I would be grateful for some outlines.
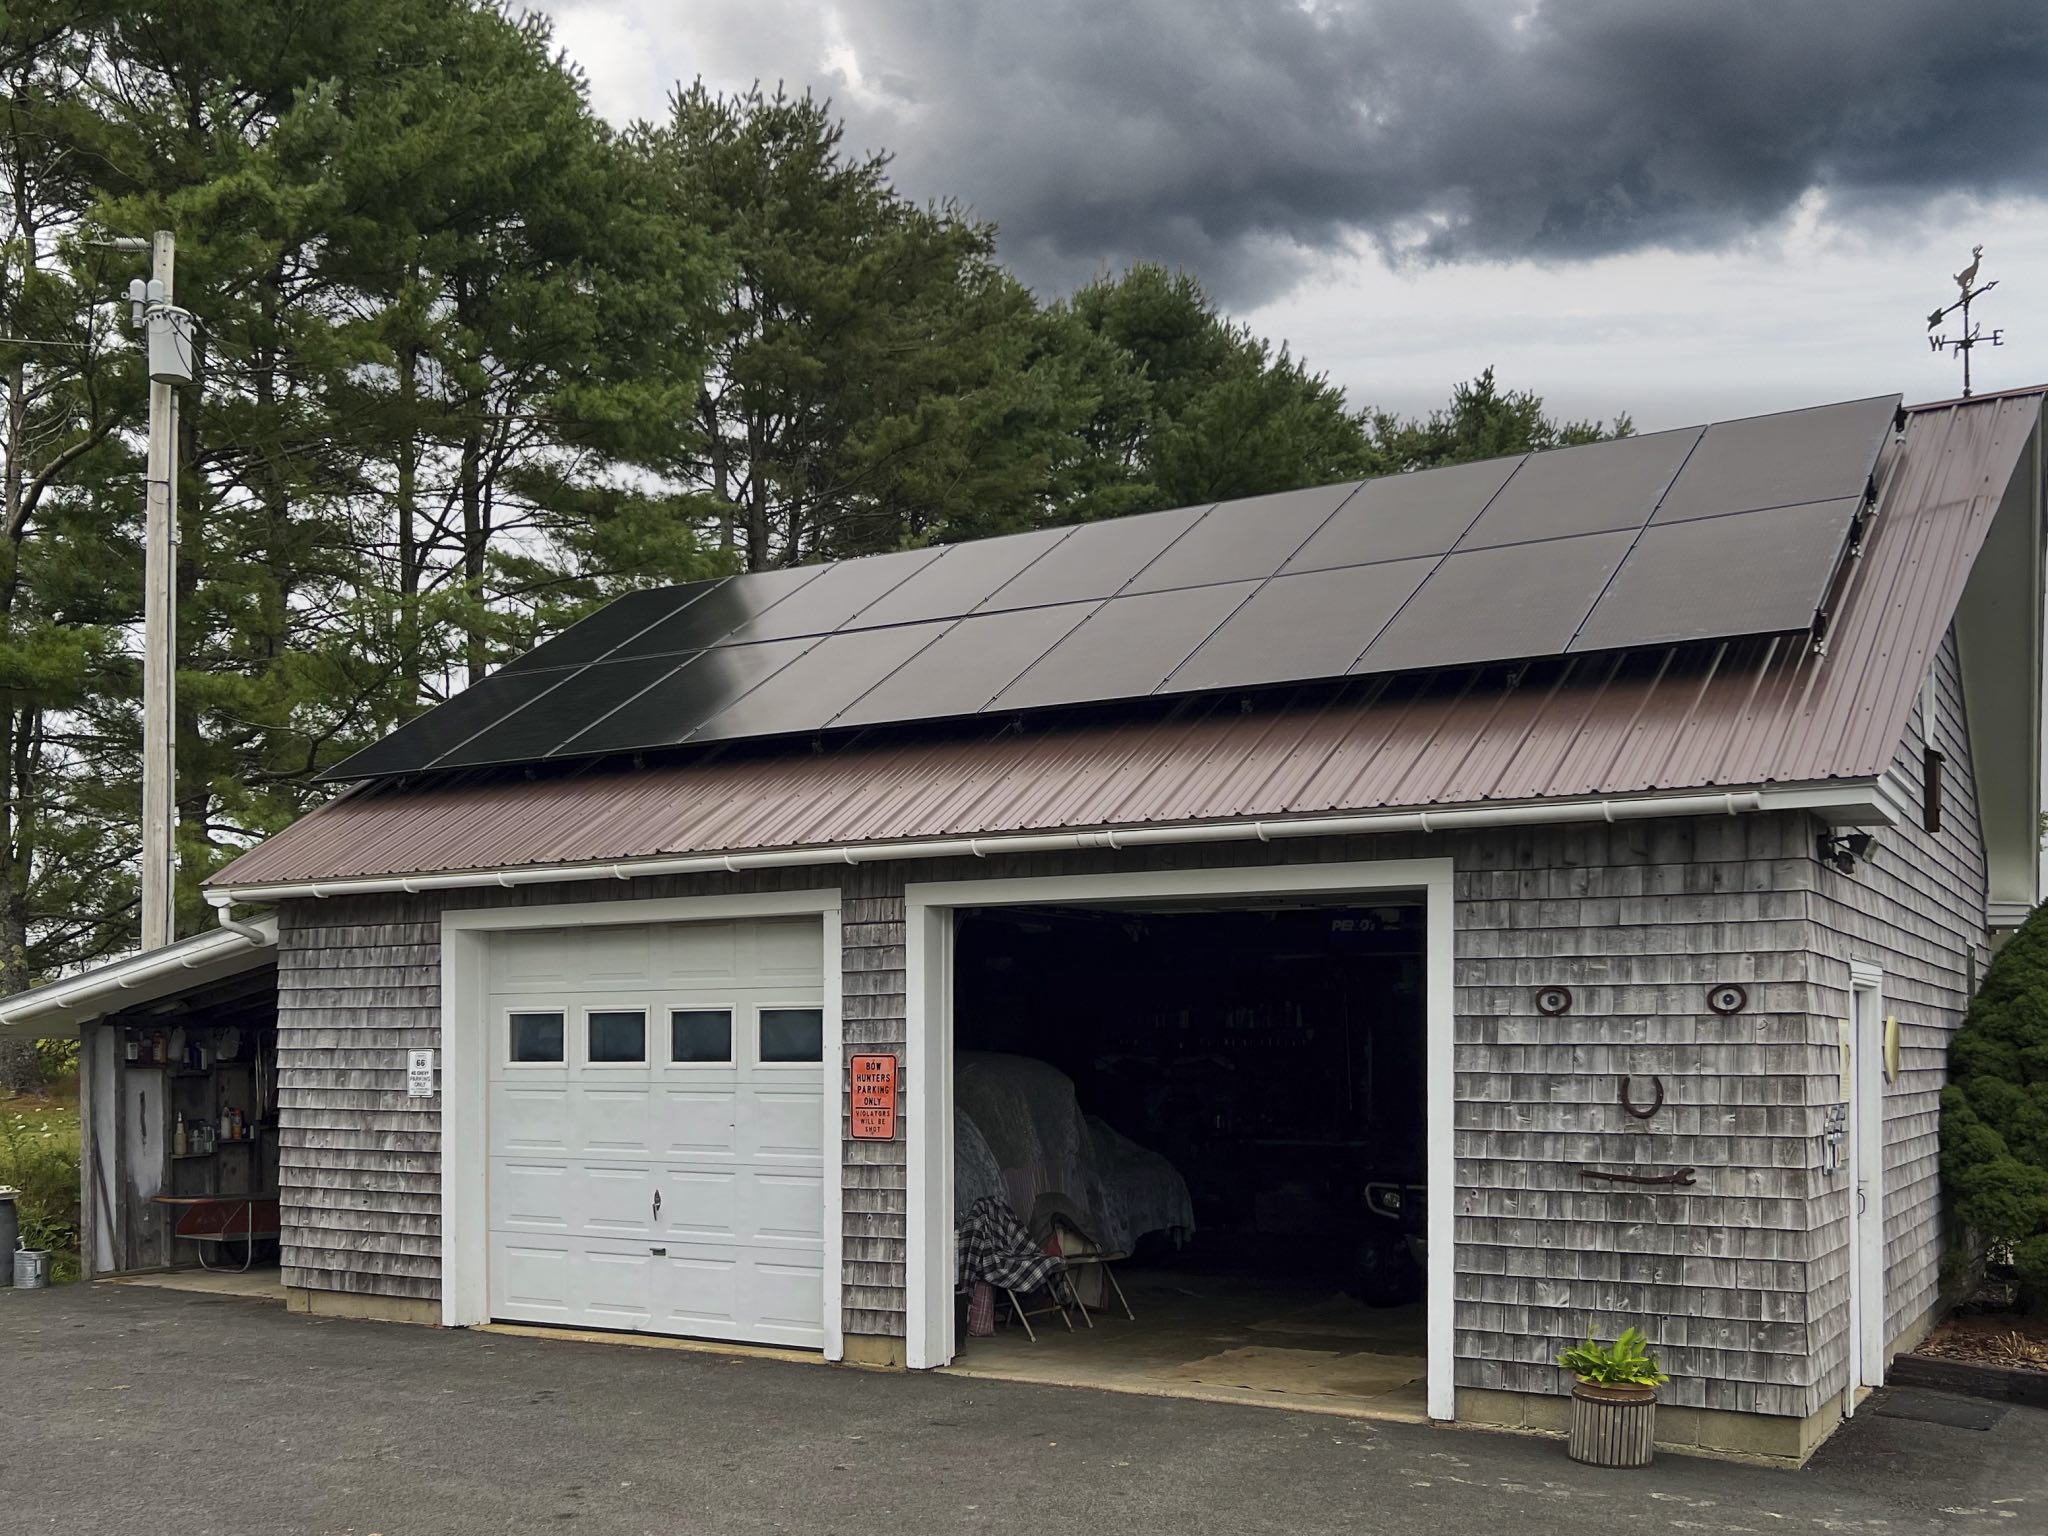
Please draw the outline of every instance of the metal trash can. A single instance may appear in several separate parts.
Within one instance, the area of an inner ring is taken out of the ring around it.
[[[17,1201],[18,1191],[0,1185],[0,1255],[12,1255],[18,1245],[19,1233]],[[0,1288],[13,1285],[13,1271],[11,1261],[0,1264]]]
[[[46,1250],[33,1250],[24,1248],[15,1250],[13,1266],[13,1280],[16,1288],[26,1289],[43,1288],[48,1285],[50,1272],[50,1253]]]

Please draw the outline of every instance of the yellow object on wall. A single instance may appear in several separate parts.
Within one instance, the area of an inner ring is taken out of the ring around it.
[[[1848,1019],[1838,1020],[1838,1040],[1840,1087],[1840,1100],[1846,1103],[1853,1099],[1853,1022]]]
[[[1884,1025],[1883,1054],[1884,1077],[1887,1083],[1896,1083],[1900,1068],[1900,1028],[1896,1016],[1887,1016]]]

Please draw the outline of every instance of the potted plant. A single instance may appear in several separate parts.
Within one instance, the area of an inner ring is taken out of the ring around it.
[[[1648,1465],[1653,1453],[1656,1388],[1667,1380],[1640,1330],[1630,1326],[1610,1347],[1589,1339],[1558,1356],[1559,1365],[1575,1374],[1568,1452],[1574,1460],[1597,1466],[1627,1468]]]

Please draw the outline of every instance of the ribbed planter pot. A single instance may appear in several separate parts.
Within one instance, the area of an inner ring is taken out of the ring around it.
[[[1572,1390],[1572,1415],[1568,1446],[1570,1458],[1585,1464],[1614,1468],[1634,1468],[1648,1465],[1653,1457],[1656,1389],[1650,1386],[1626,1385],[1602,1385],[1579,1381]]]

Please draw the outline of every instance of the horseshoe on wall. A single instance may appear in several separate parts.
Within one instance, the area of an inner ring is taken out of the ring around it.
[[[1618,1078],[1618,1101],[1628,1114],[1639,1120],[1649,1120],[1663,1107],[1665,1100],[1665,1090],[1660,1077],[1652,1076],[1653,1100],[1647,1108],[1639,1108],[1631,1097],[1631,1076],[1623,1075]]]

